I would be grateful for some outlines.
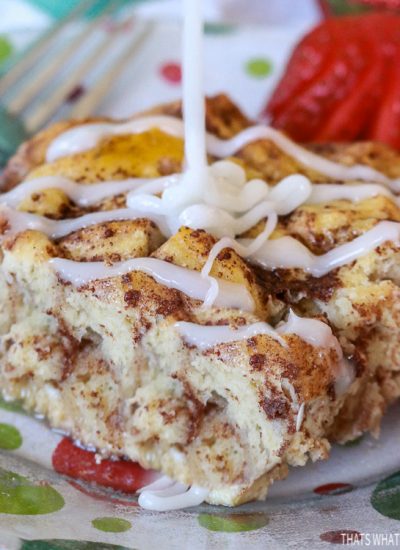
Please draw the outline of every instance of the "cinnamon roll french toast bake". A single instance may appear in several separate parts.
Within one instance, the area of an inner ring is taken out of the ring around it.
[[[165,105],[121,123],[103,119],[58,123],[38,134],[20,148],[5,170],[0,205],[1,255],[1,340],[0,387],[6,399],[20,399],[26,410],[45,417],[49,424],[103,455],[128,458],[181,482],[203,488],[206,502],[231,506],[265,497],[270,483],[287,475],[288,467],[328,458],[331,442],[345,443],[368,431],[377,436],[384,411],[400,394],[400,240],[400,209],[396,191],[400,189],[400,156],[385,146],[373,143],[300,147],[272,128],[254,126],[225,95],[206,100],[208,175],[201,191],[190,171],[182,178],[184,148],[180,104]]]

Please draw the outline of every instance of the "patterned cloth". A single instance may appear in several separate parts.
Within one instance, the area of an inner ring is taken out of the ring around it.
[[[58,469],[55,457],[64,442],[62,436],[49,430],[46,425],[23,414],[17,403],[6,403],[0,399],[0,550],[145,550],[156,548],[163,550],[267,550],[293,548],[297,550],[326,549],[330,543],[343,544],[343,540],[372,548],[394,546],[400,544],[400,476],[398,459],[400,452],[399,406],[395,407],[385,419],[380,441],[366,436],[346,446],[334,448],[329,461],[294,469],[288,479],[274,485],[266,502],[249,503],[236,509],[203,505],[193,509],[163,513],[150,513],[137,507],[135,496],[118,493],[56,474],[52,468]],[[399,544],[394,544],[396,533]],[[97,460],[93,454],[92,465]]]

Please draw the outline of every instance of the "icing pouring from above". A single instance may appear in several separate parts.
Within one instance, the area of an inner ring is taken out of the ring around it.
[[[202,2],[197,0],[183,0],[184,15],[182,48],[183,52],[183,102],[185,166],[183,185],[179,186],[180,194],[173,194],[170,201],[173,206],[181,204],[181,197],[185,195],[188,189],[192,195],[202,195],[204,179],[207,175],[208,168],[205,135],[205,104],[203,88],[204,57],[202,44],[203,36]],[[169,193],[168,189],[165,193]]]

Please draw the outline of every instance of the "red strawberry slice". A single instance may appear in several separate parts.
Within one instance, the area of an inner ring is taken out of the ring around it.
[[[361,37],[358,32],[354,32],[352,20],[344,19],[340,23],[335,19],[331,26],[331,38],[335,48],[331,47],[333,54],[328,65],[324,69],[302,92],[292,98],[278,116],[273,117],[272,122],[273,126],[284,130],[295,139],[301,141],[310,141],[314,139],[321,126],[327,118],[334,110],[362,81],[363,75],[368,66],[368,60],[366,54],[369,50],[367,37]]]
[[[272,125],[283,130],[297,141],[347,141],[355,139],[376,139],[400,149],[400,105],[400,72],[399,68],[400,40],[400,16],[388,13],[377,13],[365,15],[331,19],[321,24],[301,41],[288,64],[287,70],[265,110],[270,115]]]
[[[373,140],[381,141],[397,149],[400,149],[400,70],[399,65],[400,47],[398,47],[391,64],[387,72],[385,88],[385,92],[368,133],[368,137]]]
[[[289,101],[320,74],[324,67],[329,64],[329,60],[332,55],[331,45],[332,41],[330,34],[330,23],[325,23],[318,26],[301,40],[294,51],[286,70],[285,74],[279,84],[269,102],[266,114],[278,115]]]
[[[384,73],[383,55],[381,49],[377,44],[375,40],[370,40],[368,44],[364,43],[364,54],[369,61],[358,82],[343,101],[337,105],[331,114],[320,125],[318,131],[314,134],[313,139],[318,142],[337,141],[349,141],[357,139],[361,135],[363,130],[367,125],[376,103],[381,98],[381,84]]]
[[[58,445],[53,454],[52,459],[53,468],[59,473],[75,478],[90,482],[94,482],[100,485],[112,488],[116,490],[128,493],[133,493],[144,486],[152,482],[157,474],[153,471],[143,469],[138,463],[122,460],[103,460],[99,463],[96,462],[95,453],[78,447],[68,438],[64,438]]]

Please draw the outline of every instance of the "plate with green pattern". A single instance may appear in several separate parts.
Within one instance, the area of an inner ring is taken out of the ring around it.
[[[42,421],[25,415],[17,404],[1,401],[0,413],[0,550],[45,550],[116,549],[125,550],[158,548],[170,550],[240,549],[247,547],[252,549],[317,548],[328,548],[330,544],[359,540],[386,540],[378,537],[395,536],[400,526],[400,422],[400,405],[391,409],[385,418],[379,440],[366,436],[346,446],[334,446],[329,460],[293,469],[287,479],[274,484],[266,501],[249,503],[233,509],[204,504],[196,508],[160,513],[143,510],[137,504],[136,496],[124,494],[60,475],[53,468],[52,456],[65,437],[53,431]]]

